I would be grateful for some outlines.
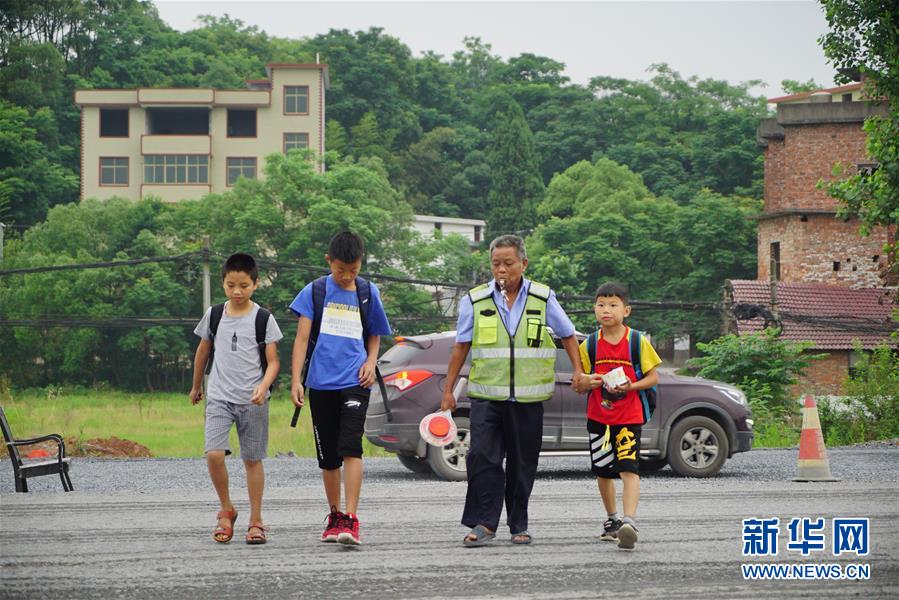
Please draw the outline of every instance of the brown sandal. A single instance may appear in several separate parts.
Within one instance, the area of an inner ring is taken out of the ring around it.
[[[255,545],[267,543],[266,532],[269,528],[261,523],[257,523],[255,524],[250,524],[245,539],[247,544]],[[258,531],[253,532],[254,529]]]
[[[223,543],[229,543],[233,536],[234,529],[234,524],[237,518],[238,514],[236,510],[232,509],[232,511],[222,510],[217,513],[217,519],[230,519],[230,526],[217,526],[214,532],[213,537],[216,542]]]

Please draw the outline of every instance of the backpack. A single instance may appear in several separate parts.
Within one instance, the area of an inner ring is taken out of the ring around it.
[[[324,309],[328,276],[322,276],[315,280],[312,285],[313,319],[302,372],[302,383],[305,388],[310,363],[320,332]],[[369,281],[357,276],[355,280],[360,319],[363,331],[362,335],[363,343],[367,344],[370,330],[368,326],[371,294],[371,285]],[[387,391],[381,374],[376,365],[375,371],[376,379],[387,409],[388,419],[390,419],[390,412],[387,406]]]
[[[629,328],[630,333],[629,348],[629,357],[636,376],[638,380],[642,379],[644,375],[642,371],[641,360],[641,343],[643,335],[641,331]],[[658,394],[657,385],[647,389],[638,391],[643,410],[644,421],[648,423],[656,407]],[[586,342],[586,346],[591,368],[595,370],[596,350],[598,338],[598,331],[595,331],[588,336]]]
[[[265,309],[259,306],[255,319],[255,336],[260,358],[261,368],[264,376],[268,365],[265,350],[266,345],[265,340],[268,320],[271,313]],[[209,327],[211,340],[211,348],[205,371],[207,375],[211,372],[215,350],[215,340],[220,322],[224,314],[225,303],[213,305],[211,310]]]

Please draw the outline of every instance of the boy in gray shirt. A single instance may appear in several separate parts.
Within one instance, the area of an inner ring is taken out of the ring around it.
[[[225,304],[210,307],[194,331],[201,339],[196,351],[190,400],[195,405],[203,398],[203,370],[210,361],[205,420],[205,451],[209,473],[221,505],[213,538],[220,543],[228,543],[232,538],[237,513],[231,501],[225,456],[231,453],[228,438],[232,424],[236,424],[241,454],[245,467],[250,507],[249,527],[245,538],[247,544],[264,544],[267,540],[261,512],[264,483],[263,458],[267,455],[268,433],[268,397],[280,367],[276,344],[283,336],[273,316],[250,300],[258,284],[258,270],[254,259],[246,254],[234,254],[227,259],[222,268],[223,289],[228,300]]]

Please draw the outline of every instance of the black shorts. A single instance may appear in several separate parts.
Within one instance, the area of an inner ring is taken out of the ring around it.
[[[344,457],[361,457],[363,452],[362,443],[366,414],[369,402],[370,390],[359,386],[336,390],[309,390],[309,398],[318,462],[320,469],[332,470],[342,467]]]
[[[620,478],[619,473],[628,472],[639,474],[639,465],[640,441],[642,425],[607,425],[588,419],[587,426],[589,436],[590,452],[592,471],[596,476],[604,478]]]

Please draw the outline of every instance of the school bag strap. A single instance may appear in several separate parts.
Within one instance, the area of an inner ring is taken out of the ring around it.
[[[209,328],[211,346],[209,355],[206,366],[205,373],[210,374],[214,359],[215,347],[215,337],[217,333],[219,325],[224,313],[224,303],[211,306]]]
[[[595,371],[596,351],[598,339],[598,332],[594,331],[586,338],[586,345],[589,361],[589,375],[593,374]]]
[[[643,333],[637,330],[630,329],[630,359],[638,381],[644,377],[642,369],[642,341]],[[655,386],[638,392],[643,409],[644,423],[649,421],[656,407],[658,394],[657,387]]]
[[[266,353],[266,336],[267,326],[271,313],[266,309],[259,307],[255,318],[255,338],[260,357],[260,362],[263,375],[266,373],[268,364]],[[273,389],[273,383],[269,389]]]

